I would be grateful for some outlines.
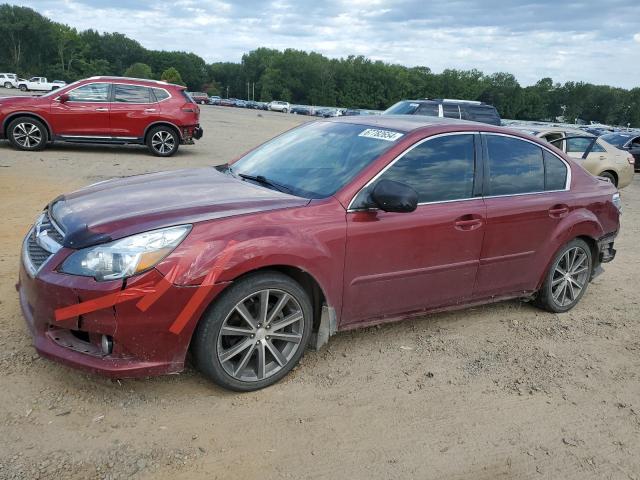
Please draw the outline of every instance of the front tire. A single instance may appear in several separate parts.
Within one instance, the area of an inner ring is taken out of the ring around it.
[[[556,313],[561,313],[570,310],[580,301],[586,290],[592,275],[593,261],[590,247],[582,239],[574,239],[563,247],[556,255],[546,275],[545,280],[536,300],[536,305],[545,310]]]
[[[48,134],[45,125],[40,121],[31,117],[19,117],[11,121],[7,129],[7,136],[10,143],[15,149],[26,151],[38,151],[44,149],[48,140]]]
[[[179,147],[180,139],[178,133],[173,128],[165,126],[158,126],[153,128],[148,132],[147,137],[146,144],[150,152],[154,155],[160,157],[169,157],[175,154]]]
[[[278,272],[262,272],[247,276],[235,283],[221,295],[203,316],[194,335],[192,346],[196,366],[209,378],[222,387],[237,391],[254,391],[276,383],[291,371],[303,355],[312,331],[312,306],[308,295],[300,285],[289,277]]]

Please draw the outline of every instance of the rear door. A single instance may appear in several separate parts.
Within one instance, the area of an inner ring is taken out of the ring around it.
[[[96,82],[82,85],[66,92],[69,99],[65,102],[61,102],[58,96],[52,100],[50,107],[51,124],[56,135],[81,139],[86,138],[111,137],[110,122],[110,94],[111,84],[107,82]]]
[[[375,178],[356,196],[347,215],[347,243],[344,278],[344,298],[342,322],[352,324],[383,318],[387,318],[463,302],[471,296],[478,265],[484,231],[485,207],[482,198],[474,197],[476,152],[475,139],[479,137],[471,133],[442,135],[426,139],[410,148]],[[359,205],[364,205],[370,192],[381,178],[408,184],[417,191],[420,204],[413,213],[400,213],[353,210]]]
[[[474,298],[479,299],[534,291],[549,259],[548,245],[557,226],[569,212],[570,194],[568,190],[569,178],[568,165],[556,155],[532,142],[508,135],[487,133],[482,135],[485,164],[483,192],[487,210],[487,221],[476,285],[474,289]]]
[[[114,83],[113,88],[113,101],[111,107],[111,119],[112,135],[117,138],[124,139],[142,139],[147,126],[161,118],[161,110],[156,99],[155,95],[150,87],[132,84]]]

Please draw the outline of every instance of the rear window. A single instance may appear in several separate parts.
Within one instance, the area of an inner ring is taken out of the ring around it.
[[[488,105],[461,105],[462,119],[496,125],[500,125],[500,118],[495,107]]]

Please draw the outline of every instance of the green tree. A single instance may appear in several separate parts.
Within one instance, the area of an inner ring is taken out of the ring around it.
[[[184,85],[182,78],[178,70],[174,67],[170,67],[164,71],[161,76],[161,80],[171,83],[180,85]]]
[[[136,62],[129,67],[123,74],[126,77],[138,78],[143,79],[153,79],[153,74],[150,66],[144,63]]]

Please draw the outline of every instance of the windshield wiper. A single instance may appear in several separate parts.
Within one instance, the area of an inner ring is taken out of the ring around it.
[[[253,181],[272,187],[281,192],[286,193],[290,193],[292,192],[291,188],[268,179],[261,175],[252,175],[240,173],[239,172],[238,176],[245,180],[249,180]],[[230,173],[234,174],[230,167],[229,169]]]

